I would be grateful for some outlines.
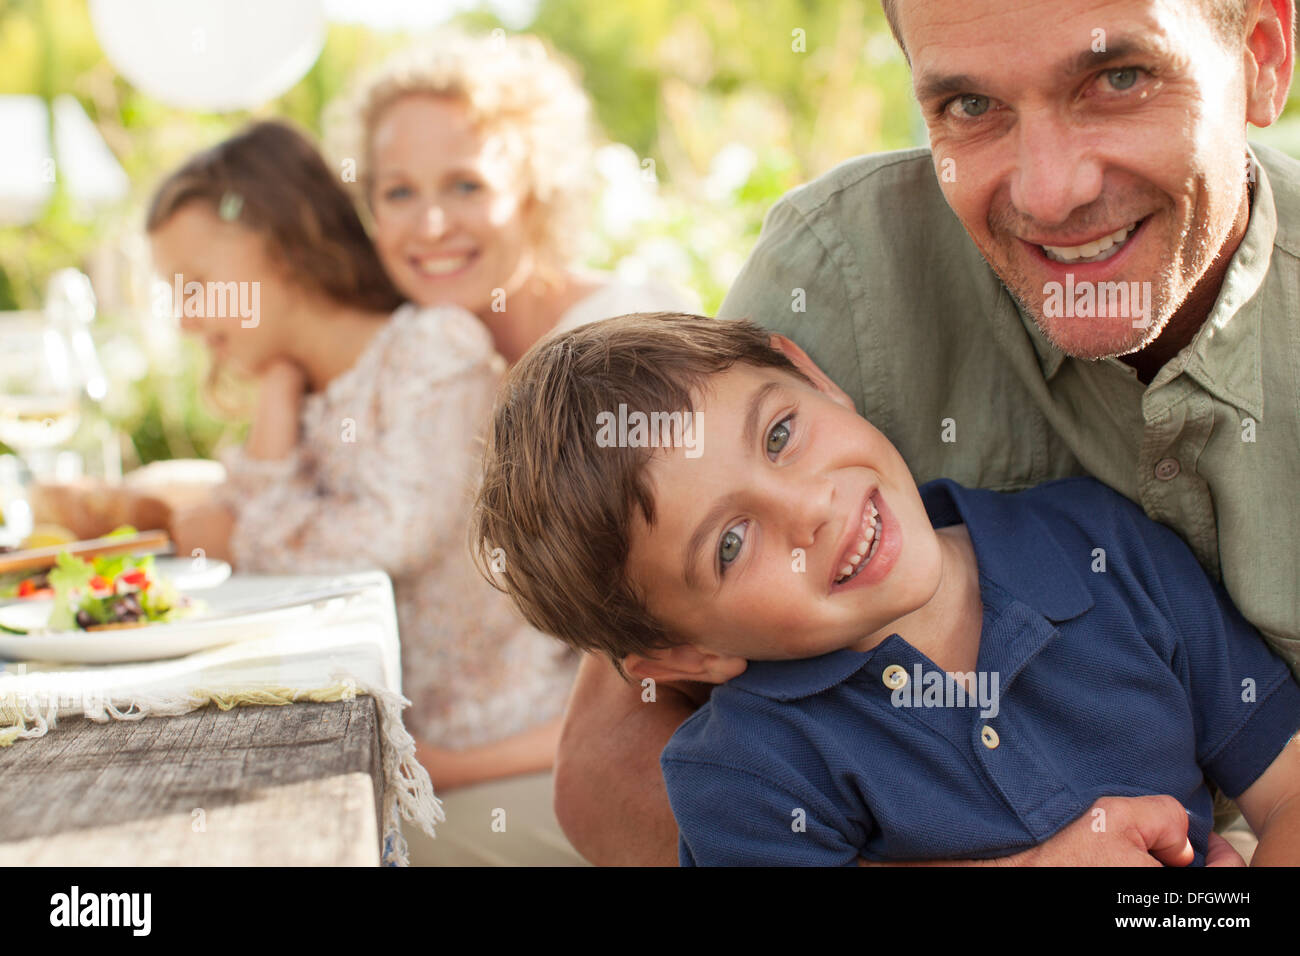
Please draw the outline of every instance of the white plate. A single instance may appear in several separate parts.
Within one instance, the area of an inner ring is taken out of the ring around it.
[[[193,591],[214,588],[222,584],[231,576],[232,568],[227,562],[208,558],[197,559],[157,556],[154,562],[156,575],[170,581],[183,595]]]
[[[172,658],[213,647],[271,636],[281,631],[290,622],[308,617],[325,603],[342,605],[352,598],[345,596],[312,601],[313,593],[303,592],[304,604],[219,617],[200,616],[135,628],[88,632],[79,630],[16,635],[0,631],[0,658],[64,663],[103,664]],[[254,581],[234,579],[227,586],[215,589],[203,597],[208,615],[227,614],[234,609],[247,606]],[[42,601],[0,607],[0,621],[18,627],[40,627],[48,618],[52,602]],[[290,599],[293,593],[275,595],[280,600]],[[260,593],[252,596],[265,602],[268,596]]]

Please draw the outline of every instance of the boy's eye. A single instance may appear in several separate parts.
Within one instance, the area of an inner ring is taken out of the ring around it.
[[[455,183],[455,189],[459,192],[465,194],[470,194],[480,189],[481,185],[479,182],[471,180],[460,180]]]
[[[409,187],[403,186],[394,186],[384,191],[383,195],[386,200],[393,201],[405,198],[411,194]]]
[[[793,415],[778,423],[769,431],[766,441],[766,449],[769,454],[777,454],[783,449],[790,439],[790,430],[787,423],[793,421]]]
[[[743,523],[729,529],[723,534],[719,546],[720,571],[724,574],[729,564],[733,562],[738,557],[744,541],[743,531],[747,525]]]

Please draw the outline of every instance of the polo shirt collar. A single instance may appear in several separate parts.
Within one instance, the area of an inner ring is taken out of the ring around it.
[[[1278,224],[1273,192],[1266,171],[1254,152],[1248,147],[1249,160],[1255,172],[1256,184],[1248,229],[1228,268],[1216,303],[1191,345],[1168,363],[1159,378],[1165,381],[1184,371],[1205,389],[1227,403],[1244,409],[1262,421],[1261,331],[1262,297],[1258,295],[1270,265]],[[1033,344],[1044,379],[1049,381],[1056,375],[1067,356],[1044,336],[1028,313],[1003,288],[1003,294],[1018,315]]]
[[[1069,558],[1039,518],[999,493],[967,489],[946,478],[924,484],[919,491],[933,527],[939,528],[958,523],[966,523],[975,549],[982,582],[992,582],[1001,592],[1053,623],[1074,618],[1093,607],[1093,599],[1074,569],[1079,558]],[[751,661],[744,672],[726,684],[780,702],[812,696],[840,684],[868,664],[883,644],[864,652],[844,648],[815,658],[784,661]],[[1052,630],[1044,623],[1042,637]]]
[[[1093,606],[1091,594],[1075,570],[1080,557],[1067,555],[1052,532],[1035,513],[1006,493],[966,488],[949,479],[937,479],[921,487],[921,497],[935,529],[962,522],[968,527],[982,578],[996,584],[1002,591],[1054,623],[1075,618]]]

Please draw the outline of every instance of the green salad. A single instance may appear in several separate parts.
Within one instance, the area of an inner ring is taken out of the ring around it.
[[[153,555],[111,555],[85,559],[66,552],[58,554],[55,566],[45,571],[12,579],[0,585],[0,596],[22,599],[52,599],[53,607],[45,628],[52,631],[135,626],[170,621],[193,614],[201,608],[200,604],[181,595],[172,583],[157,574]],[[0,624],[0,628],[11,633],[28,633],[22,629]],[[134,533],[133,529],[118,529],[114,534]]]
[[[155,574],[153,554],[140,557],[128,555],[98,557],[88,561],[65,552],[59,555],[55,568],[49,572],[48,579],[53,593],[54,607],[47,626],[51,630],[89,629],[101,625],[165,622],[192,614],[196,607],[181,595],[171,583]]]

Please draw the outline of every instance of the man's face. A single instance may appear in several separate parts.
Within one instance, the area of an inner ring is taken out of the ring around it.
[[[1050,340],[1067,353],[1088,359],[1127,354],[1152,343],[1209,267],[1231,233],[1243,200],[1246,173],[1244,53],[1229,48],[1195,2],[1183,0],[964,0],[959,3],[899,0],[899,26],[912,63],[914,90],[927,121],[937,172],[947,200],[990,265]],[[1149,282],[1150,315],[1113,297],[1119,281],[1142,300]],[[1089,310],[1077,297],[1088,283],[1109,305]]]
[[[657,514],[653,527],[638,521],[632,532],[627,571],[652,612],[678,639],[723,655],[756,661],[813,657],[850,646],[870,647],[875,633],[929,601],[938,589],[943,564],[938,542],[906,463],[883,435],[854,412],[851,402],[782,371],[739,365],[711,379],[709,391],[696,406],[708,424],[700,456],[690,459],[682,448],[655,452],[648,474]]]

